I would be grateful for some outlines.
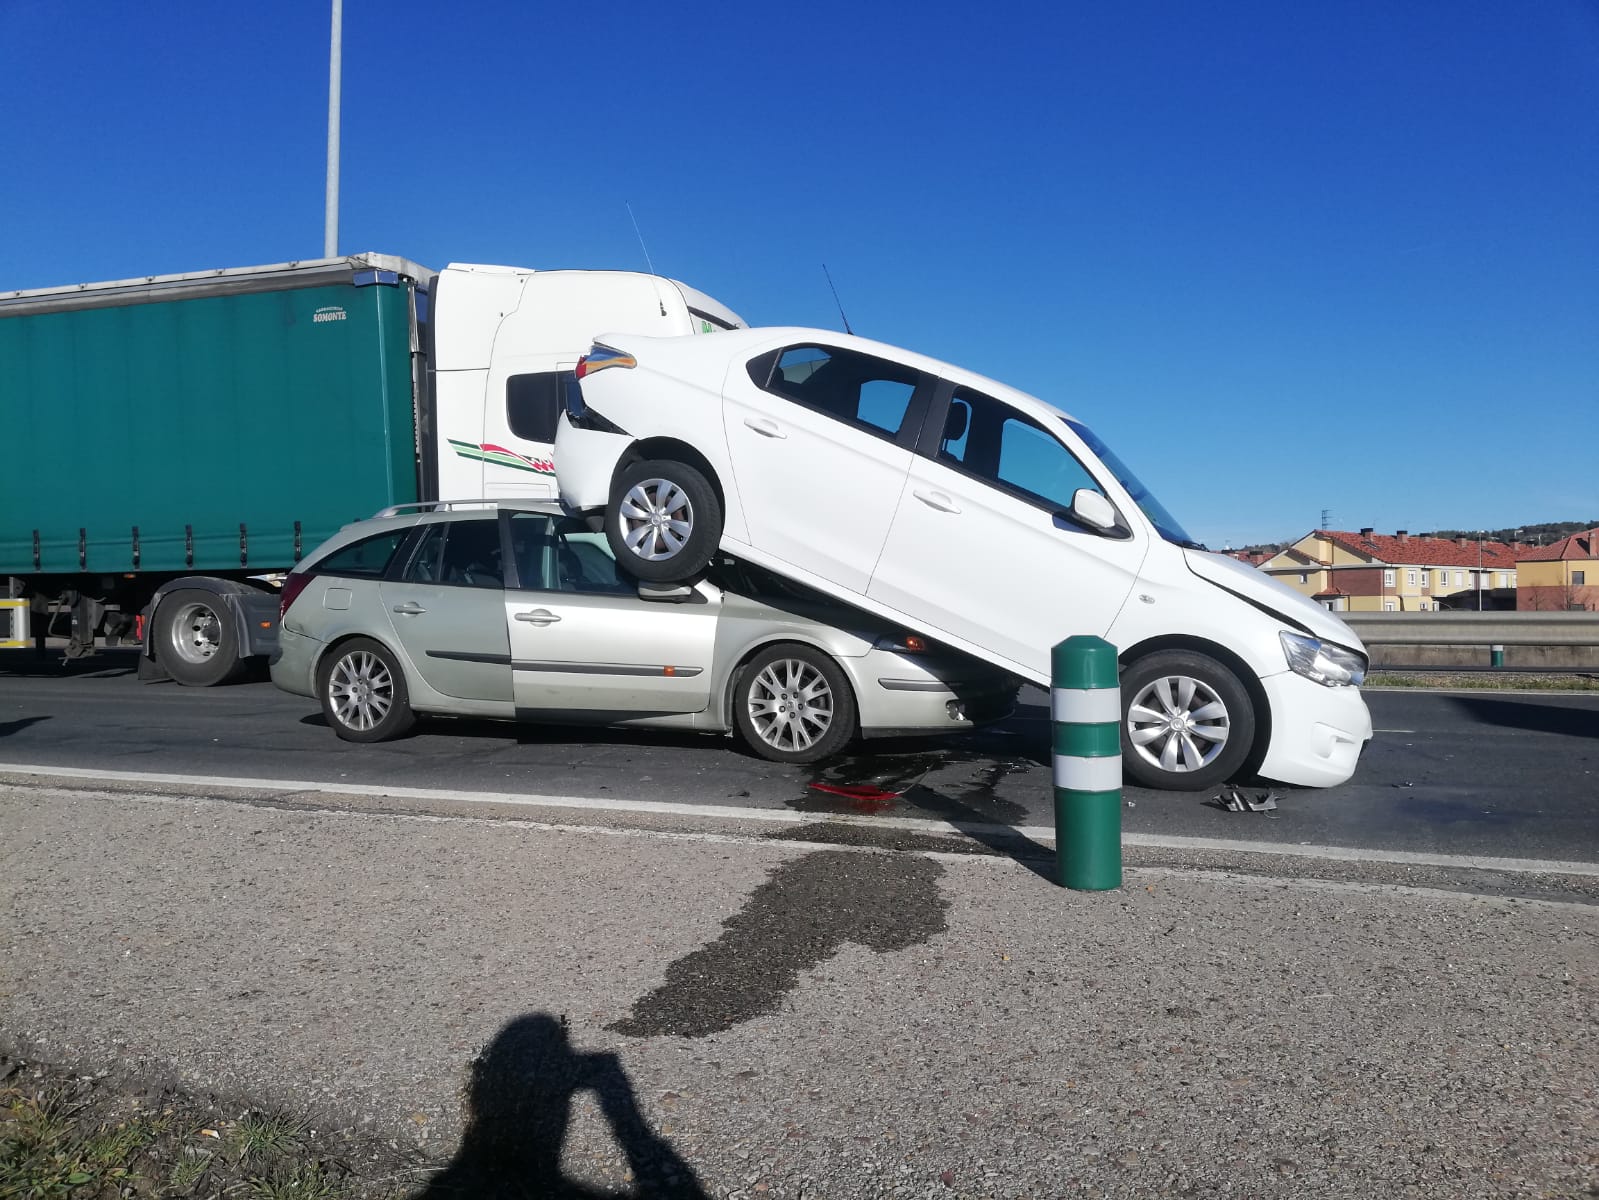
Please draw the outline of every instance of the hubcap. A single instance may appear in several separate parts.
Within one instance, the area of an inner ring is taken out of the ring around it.
[[[693,530],[694,513],[691,502],[681,487],[669,480],[654,478],[637,482],[623,497],[619,512],[624,542],[640,559],[653,560],[670,559],[681,551]]]
[[[370,652],[360,651],[343,656],[336,664],[329,676],[329,697],[337,720],[348,728],[359,731],[369,731],[381,722],[393,707],[395,686],[393,676],[382,660]]]
[[[813,664],[797,659],[785,659],[771,663],[760,671],[750,686],[747,696],[748,711],[756,733],[765,744],[782,751],[800,751],[812,747],[831,728],[834,712],[834,697],[825,677]]]
[[[175,654],[186,662],[197,664],[207,662],[219,650],[221,639],[221,628],[218,614],[209,606],[202,603],[187,603],[178,610],[170,627],[170,644]]]
[[[1142,759],[1166,772],[1183,773],[1199,770],[1214,761],[1222,753],[1231,728],[1227,707],[1215,690],[1202,681],[1185,675],[1155,679],[1136,694],[1128,708],[1127,727],[1131,743]]]

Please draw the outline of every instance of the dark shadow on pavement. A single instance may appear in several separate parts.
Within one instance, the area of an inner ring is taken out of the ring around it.
[[[0,722],[0,737],[4,737],[21,731],[34,724],[50,719],[49,715],[23,718],[11,721]]]
[[[468,1092],[467,1123],[456,1158],[411,1200],[620,1200],[658,1198],[665,1200],[709,1200],[695,1173],[643,1119],[631,1082],[615,1054],[574,1051],[563,1019],[538,1012],[510,1021],[472,1064]],[[633,1190],[618,1192],[567,1179],[562,1171],[561,1160],[575,1096],[582,1091],[592,1091],[631,1170]]]
[[[1479,722],[1505,727],[1576,737],[1599,737],[1599,712],[1591,705],[1567,704],[1541,699],[1511,699],[1471,696],[1448,696],[1448,701]]]
[[[63,677],[67,676],[112,677],[133,674],[137,671],[139,648],[130,646],[99,649],[82,658],[69,658],[61,650],[52,648],[40,654],[29,648],[0,650],[0,676],[35,677]]]

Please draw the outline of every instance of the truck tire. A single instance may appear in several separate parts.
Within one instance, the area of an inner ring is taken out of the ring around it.
[[[231,611],[219,595],[199,589],[181,589],[163,595],[156,611],[152,652],[172,680],[187,686],[204,687],[226,683],[238,677],[245,670],[246,662],[240,655],[237,627]]]
[[[644,460],[632,464],[617,477],[605,515],[605,532],[618,566],[636,578],[648,582],[673,583],[689,581],[705,569],[718,549],[724,521],[716,492],[700,471],[684,463],[668,460]]]

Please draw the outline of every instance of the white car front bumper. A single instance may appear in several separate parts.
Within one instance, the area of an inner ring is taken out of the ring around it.
[[[1346,782],[1355,771],[1362,750],[1373,733],[1371,716],[1359,689],[1354,687],[1325,687],[1290,671],[1259,679],[1268,697],[1272,718],[1271,741],[1259,773],[1272,780],[1299,786],[1330,787]]]

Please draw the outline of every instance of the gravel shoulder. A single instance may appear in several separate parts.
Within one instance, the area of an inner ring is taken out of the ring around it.
[[[573,829],[490,819],[282,809],[187,797],[0,786],[0,1053],[310,1116],[321,1125],[454,1165],[448,1179],[484,1193],[485,1165],[593,1194],[760,1196],[1586,1196],[1599,1186],[1599,908],[1583,903],[1333,878],[1249,875],[1177,865],[1131,865],[1118,892],[1067,893],[1012,858],[829,846],[701,831]]]

